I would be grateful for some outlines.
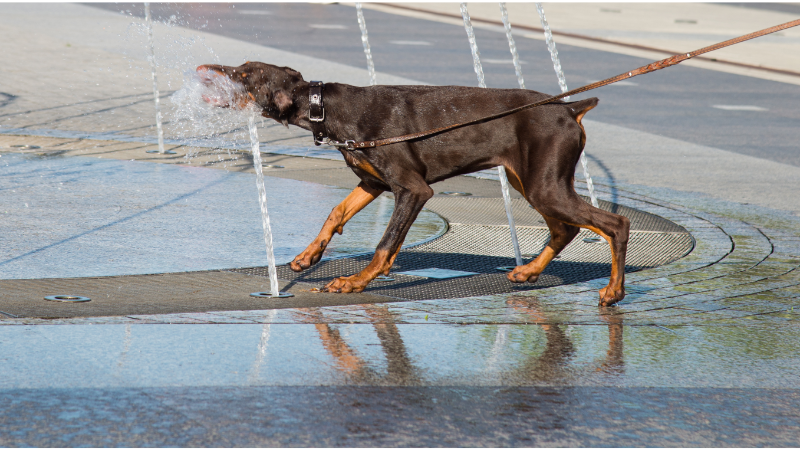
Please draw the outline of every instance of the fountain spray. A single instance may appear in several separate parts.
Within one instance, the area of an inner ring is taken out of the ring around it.
[[[505,2],[500,2],[499,5],[501,13],[501,17],[509,44],[509,48],[512,56],[512,61],[514,66],[517,79],[520,89],[525,89],[525,86],[516,45],[512,33]]]
[[[517,266],[523,265],[518,239],[515,227],[510,196],[509,184],[505,170],[503,166],[498,166],[498,170],[506,213],[509,224],[514,252]],[[486,86],[478,49],[466,3],[461,3],[460,7],[465,27],[471,48],[473,59],[474,67],[480,88],[486,88]]]
[[[373,86],[377,84],[373,59],[371,53],[365,21],[362,10],[362,6],[360,2],[356,2],[357,15],[358,21],[362,36],[362,43],[364,48],[364,52],[367,60],[368,71],[370,79],[370,85]]]
[[[537,10],[539,15],[541,24],[544,31],[545,39],[552,59],[554,69],[558,78],[559,85],[562,93],[567,92],[568,89],[554,40],[541,3],[536,3]],[[598,203],[595,192],[592,179],[588,171],[588,163],[584,150],[580,156],[580,160],[590,197],[591,203],[594,207],[598,207]],[[564,97],[565,102],[569,100],[569,97]]]
[[[263,175],[261,155],[256,122],[255,113],[250,113],[248,119],[249,133],[254,166],[259,197],[259,201],[262,214],[262,222],[268,262],[268,269],[270,284],[270,292],[259,292],[251,294],[251,296],[261,298],[281,298],[292,297],[293,294],[279,291],[279,287],[275,262],[272,234],[267,206],[267,198]]]
[[[154,54],[153,29],[152,24],[152,19],[149,2],[145,2],[144,5],[147,28],[148,43],[147,48],[148,55],[147,56],[151,69],[153,84],[154,99],[156,114],[157,135],[158,143],[158,150],[148,150],[147,153],[176,154],[176,152],[169,150],[165,150],[164,145],[162,119],[156,70],[156,66]]]

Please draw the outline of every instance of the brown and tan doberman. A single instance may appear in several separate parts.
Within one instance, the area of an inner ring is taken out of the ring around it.
[[[497,119],[455,129],[419,139],[368,149],[340,148],[347,164],[362,181],[341,204],[334,208],[317,237],[289,266],[298,272],[318,262],[334,234],[341,233],[346,222],[384,191],[391,191],[395,198],[395,210],[370,264],[358,274],[333,279],[325,288],[328,292],[361,292],[378,274],[388,274],[409,229],[426,202],[433,194],[430,184],[455,176],[504,165],[511,184],[544,218],[551,232],[550,244],[531,262],[515,268],[507,277],[512,282],[535,282],[552,259],[584,228],[599,234],[610,244],[612,257],[611,275],[608,285],[600,290],[600,306],[610,306],[625,297],[624,271],[630,223],[625,217],[595,208],[580,198],[574,190],[574,171],[587,138],[580,119],[599,102],[596,97],[575,102],[557,102],[525,110]],[[249,61],[241,66],[202,65],[196,70],[209,91],[204,99],[215,106],[236,108],[255,107],[263,116],[312,131],[316,139],[327,138],[334,142],[359,141],[393,137],[468,121],[548,98],[546,94],[522,89],[488,89],[454,86],[382,86],[360,87],[331,82],[315,88],[293,69]],[[214,88],[220,78],[234,87],[233,91]]]

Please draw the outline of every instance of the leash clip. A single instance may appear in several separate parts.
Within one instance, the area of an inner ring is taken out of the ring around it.
[[[347,140],[343,142],[333,140],[328,137],[321,139],[314,138],[315,145],[319,145],[323,144],[335,147],[336,148],[343,148],[348,150],[352,150],[356,149],[354,140]]]

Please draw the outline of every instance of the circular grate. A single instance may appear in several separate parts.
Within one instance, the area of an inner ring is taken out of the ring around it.
[[[608,245],[583,242],[583,238],[595,235],[583,230],[576,238],[547,268],[536,283],[512,283],[506,279],[506,274],[498,271],[497,267],[514,265],[509,228],[505,226],[452,224],[447,233],[436,239],[413,248],[401,250],[392,269],[394,281],[370,284],[364,292],[409,300],[459,298],[515,292],[575,283],[609,276],[611,267],[611,253]],[[659,266],[678,259],[692,250],[694,243],[690,233],[632,231],[629,239],[626,273]],[[287,266],[279,266],[278,278],[323,286],[336,277],[354,274],[364,269],[373,257],[369,254],[348,258],[325,260],[301,273],[294,272]],[[517,227],[522,253],[538,254],[546,243],[550,231],[541,227]],[[403,275],[396,272],[435,268],[474,272],[479,275],[447,279],[429,279]],[[235,272],[268,277],[266,266],[233,270]]]

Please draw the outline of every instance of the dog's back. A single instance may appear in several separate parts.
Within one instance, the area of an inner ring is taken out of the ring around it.
[[[325,85],[326,98],[330,98],[325,107],[331,116],[351,118],[340,129],[332,130],[338,135],[348,139],[361,140],[388,138],[465,122],[545,99],[550,96],[535,91],[515,89],[487,89],[458,86],[381,86],[361,87],[332,83]],[[511,153],[536,153],[530,157],[536,159],[541,157],[540,152],[549,150],[536,143],[569,136],[581,150],[586,139],[580,121],[584,114],[598,104],[597,97],[569,103],[557,102],[523,111],[501,118],[460,128],[427,138],[399,145],[407,148],[410,152],[401,152],[388,148],[365,150],[362,155],[380,165],[389,164],[387,158],[400,159],[404,165],[419,163],[425,167],[427,182],[431,183],[457,175],[506,164],[509,158],[516,159]]]

